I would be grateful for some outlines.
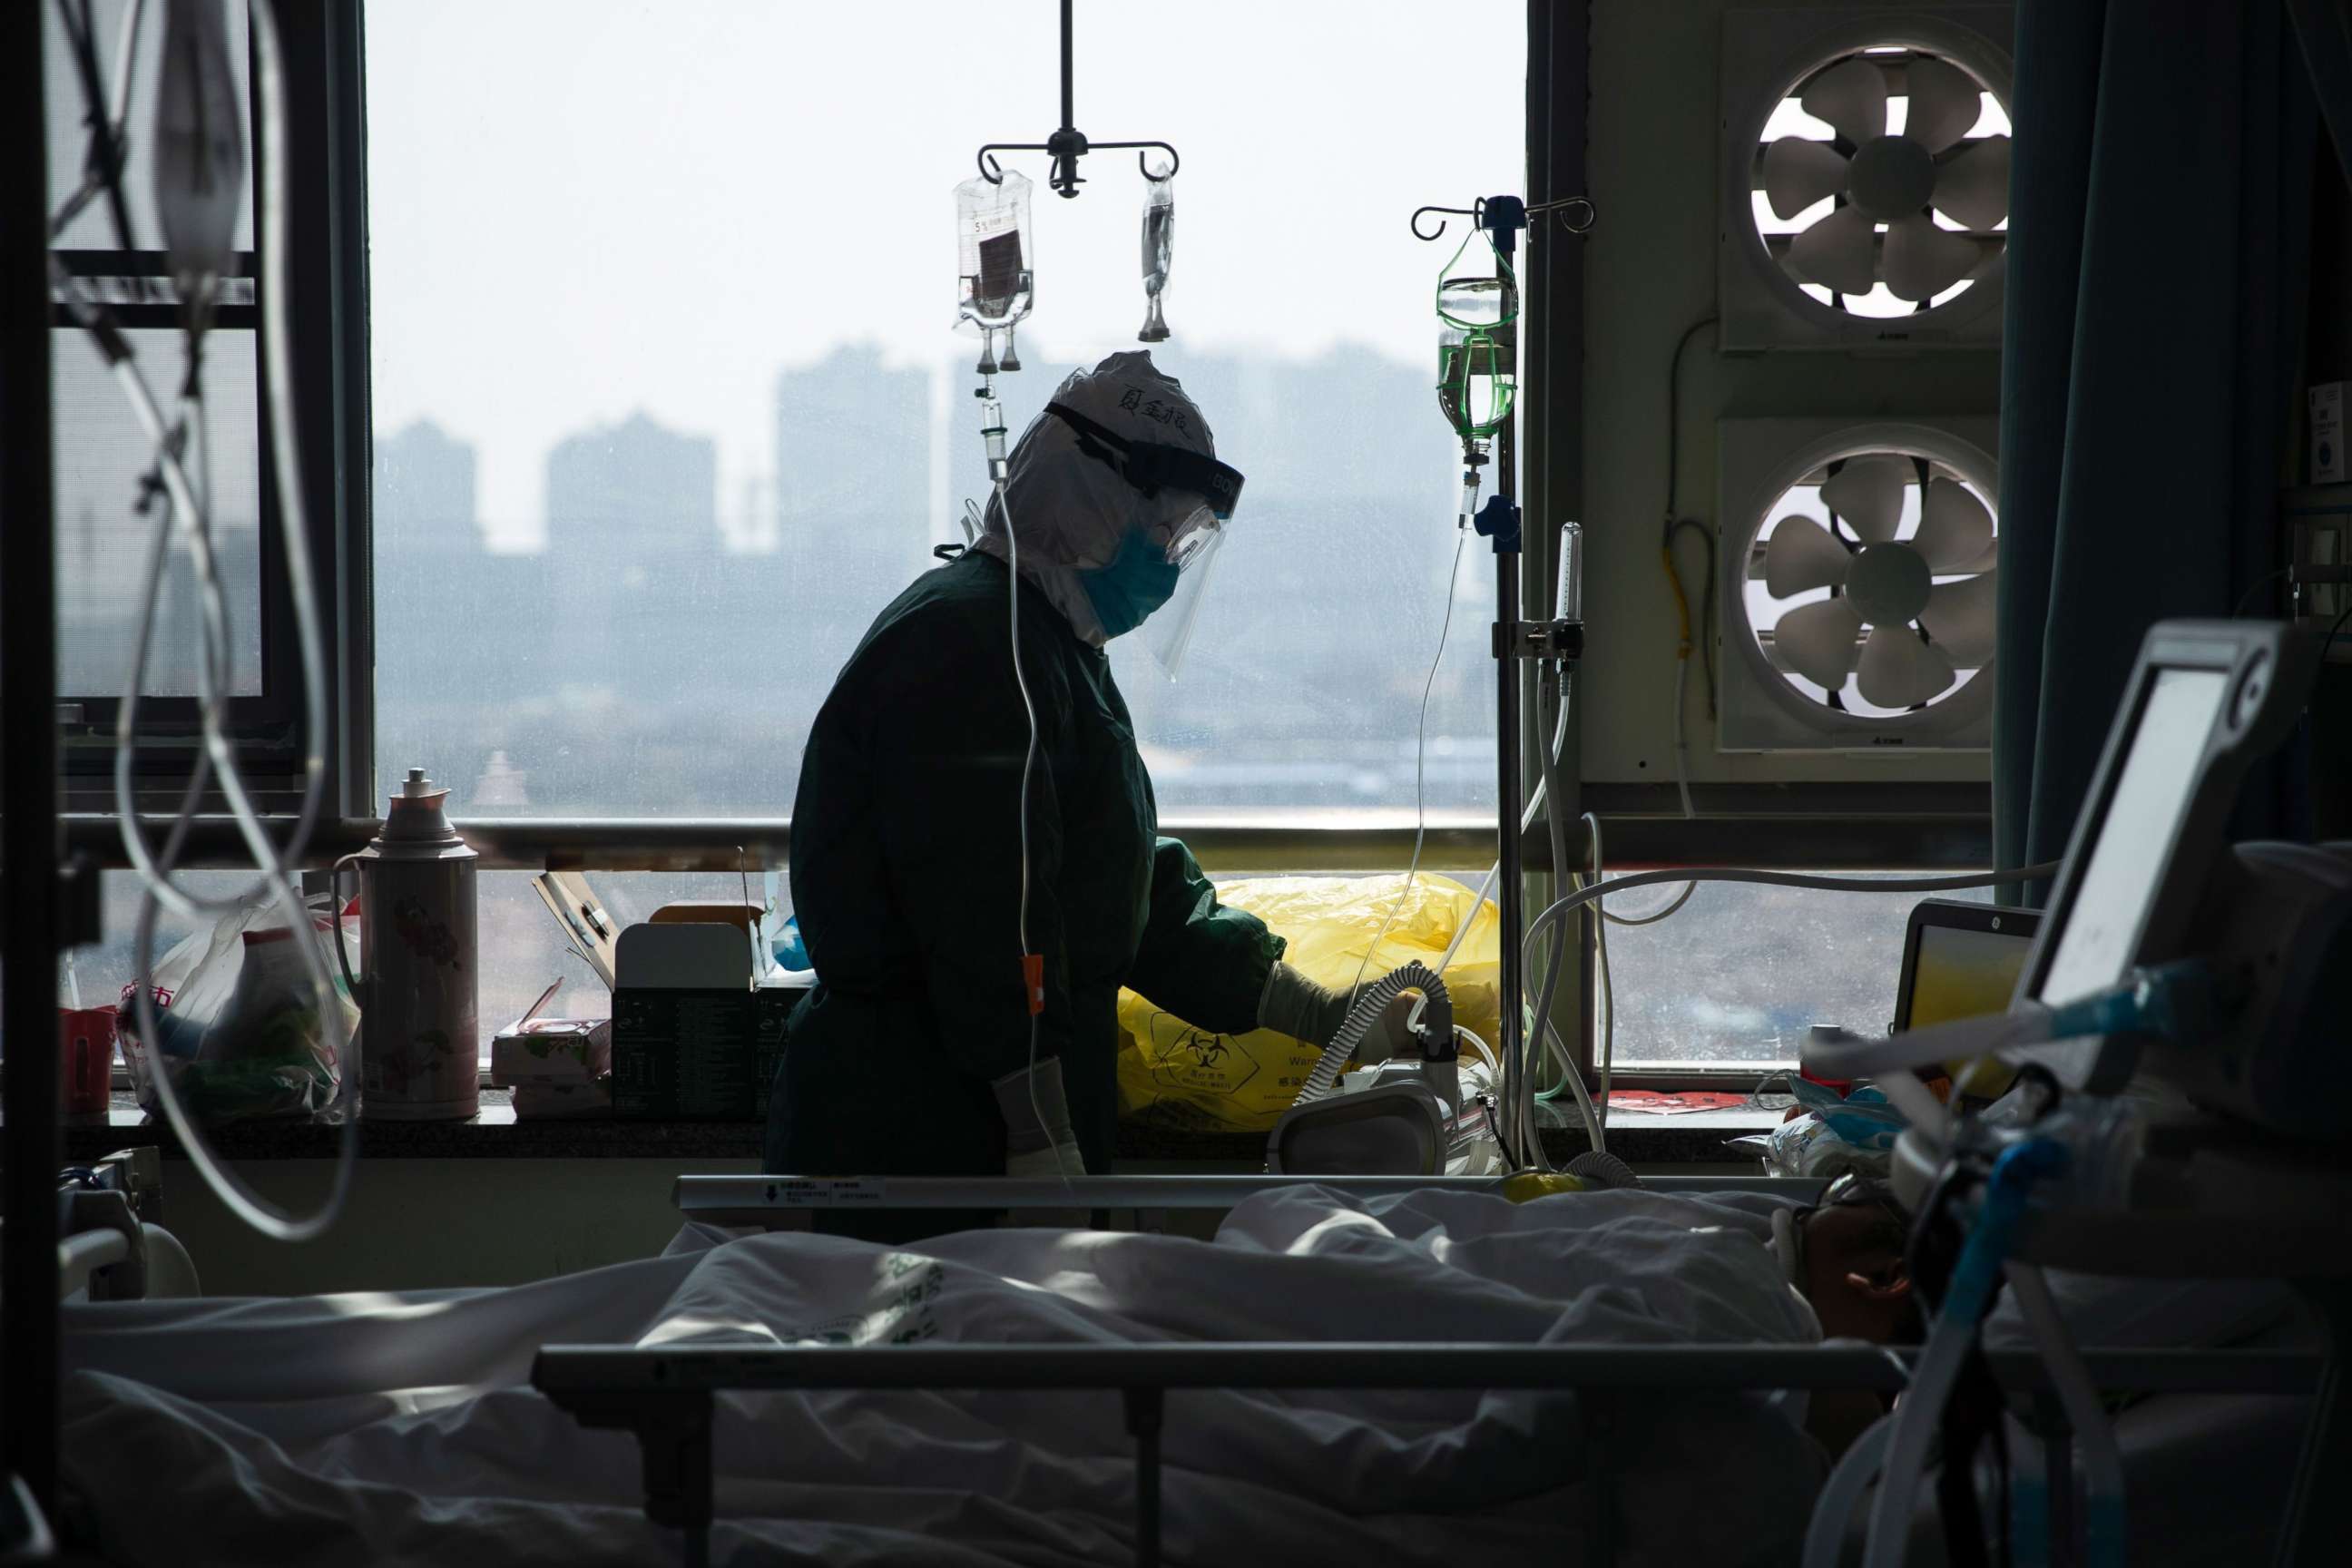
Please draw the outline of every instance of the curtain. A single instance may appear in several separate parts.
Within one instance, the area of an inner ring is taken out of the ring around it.
[[[2006,868],[2062,856],[2144,633],[2158,619],[2230,616],[2244,601],[2258,606],[2277,566],[2276,489],[2300,469],[2290,446],[2306,295],[2315,110],[2305,67],[2279,5],[2260,0],[2024,0],[2018,8],[2000,419],[2000,552],[1992,770],[1996,860]],[[2276,786],[2258,780],[2247,792],[2256,834],[2276,830]]]

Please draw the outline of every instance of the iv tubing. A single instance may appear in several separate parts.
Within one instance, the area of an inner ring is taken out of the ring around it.
[[[1029,816],[1032,775],[1038,747],[1038,723],[1021,657],[1019,643],[1020,581],[1017,538],[1009,509],[1008,480],[1001,475],[995,479],[995,499],[1005,523],[1012,664],[1029,726],[1017,808],[1021,863],[1018,915],[1019,951],[1024,965],[1024,1005],[1033,1003],[1026,992],[1025,964],[1031,951],[1028,921],[1031,889]],[[1055,1161],[1056,1173],[1066,1184],[1071,1175],[1063,1164],[1060,1142],[1052,1140],[1038,1100],[1034,1077],[1040,1036],[1040,1014],[1033,1005],[1030,1014],[1028,1051],[1024,1082],[1034,1119],[1039,1129],[1046,1131]]]
[[[1838,1568],[1854,1510],[1864,1490],[1882,1469],[1892,1436],[1895,1417],[1891,1414],[1880,1417],[1857,1437],[1833,1470],[1818,1497],[1807,1529],[1801,1568]]]
[[[170,880],[209,765],[240,832],[305,961],[322,1037],[341,1036],[342,1005],[313,936],[311,917],[289,869],[307,845],[322,798],[326,722],[325,663],[300,492],[287,343],[284,157],[262,160],[263,342],[281,527],[305,686],[305,787],[300,816],[284,852],[272,842],[246,789],[222,721],[227,657],[226,612],[209,539],[209,520],[177,455],[175,442],[129,354],[109,357],[155,451],[170,502],[163,534],[177,528],[189,543],[205,622],[196,679],[205,744],[160,863],[147,853],[131,784],[135,726],[164,554],[161,540],[151,562],[133,667],[119,717],[115,782],[122,837],[144,884],[134,936],[134,1007],[142,1035],[160,1052],[152,983],[153,942],[160,906],[190,916],[242,902],[254,889],[224,900],[192,900]],[[355,1033],[337,1051],[343,1123],[331,1193],[317,1211],[298,1220],[268,1205],[219,1163],[187,1115],[168,1070],[153,1075],[166,1117],[205,1182],[239,1219],[275,1240],[307,1241],[332,1226],[347,1199],[357,1155],[361,1055]],[[274,14],[267,3],[251,7],[264,147],[281,153],[286,144],[282,58]],[[341,943],[340,917],[330,902],[327,940]],[[194,424],[202,430],[200,400]]]
[[[2066,1331],[2043,1273],[2039,1266],[2011,1260],[2004,1270],[2027,1328],[2040,1350],[2070,1426],[2082,1441],[2086,1528],[2084,1560],[2086,1568],[2119,1568],[2125,1560],[2125,1480],[2122,1459],[2115,1431],[2088,1373]]]
[[[1426,719],[1435,678],[1439,671],[1449,636],[1460,564],[1467,535],[1460,533],[1447,580],[1447,590],[1437,647],[1424,682],[1416,726],[1416,828],[1414,844],[1404,881],[1360,962],[1349,989],[1360,987],[1379,947],[1398,917],[1415,883],[1425,838],[1425,785]]]

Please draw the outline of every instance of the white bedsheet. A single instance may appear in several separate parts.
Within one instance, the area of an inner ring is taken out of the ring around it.
[[[1214,1242],[1081,1232],[975,1230],[898,1250],[801,1234],[727,1238],[689,1229],[664,1257],[507,1290],[88,1306],[68,1312],[65,1471],[96,1510],[109,1557],[126,1563],[619,1563],[675,1560],[677,1536],[643,1520],[636,1443],[625,1434],[584,1431],[526,1386],[530,1355],[546,1342],[1127,1342],[1275,1339],[1805,1342],[1819,1331],[1762,1247],[1762,1205],[1633,1193],[1575,1194],[1521,1205],[1448,1193],[1363,1202],[1299,1188],[1236,1208]],[[1470,1390],[1459,1394],[1175,1392],[1163,1436],[1166,1560],[1202,1564],[1574,1562],[1588,1523],[1588,1444],[1571,1398]],[[1131,1560],[1132,1450],[1116,1394],[845,1393],[724,1396],[717,1417],[718,1563],[1096,1564]],[[1820,1476],[1817,1451],[1781,1411],[1753,1396],[1623,1401],[1612,1446],[1622,1563],[1786,1561]]]

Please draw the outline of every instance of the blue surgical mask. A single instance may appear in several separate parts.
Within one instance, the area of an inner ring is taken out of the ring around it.
[[[1115,637],[1133,629],[1169,601],[1178,585],[1181,570],[1168,561],[1166,546],[1155,543],[1144,530],[1130,530],[1122,539],[1118,552],[1108,563],[1079,573],[1079,581],[1108,637]]]

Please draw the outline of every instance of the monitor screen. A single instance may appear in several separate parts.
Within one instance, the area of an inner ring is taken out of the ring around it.
[[[2039,987],[2040,1000],[2061,1005],[2112,986],[2127,973],[2137,957],[2136,948],[2199,776],[2199,766],[2230,689],[2228,673],[2212,669],[2165,668],[2156,672],[2117,780]]]
[[[1903,1024],[1906,1028],[1921,1028],[1964,1018],[2006,1012],[2032,945],[2032,927],[2025,924],[2015,933],[1929,925],[1921,927],[1909,986],[1909,1005]]]

